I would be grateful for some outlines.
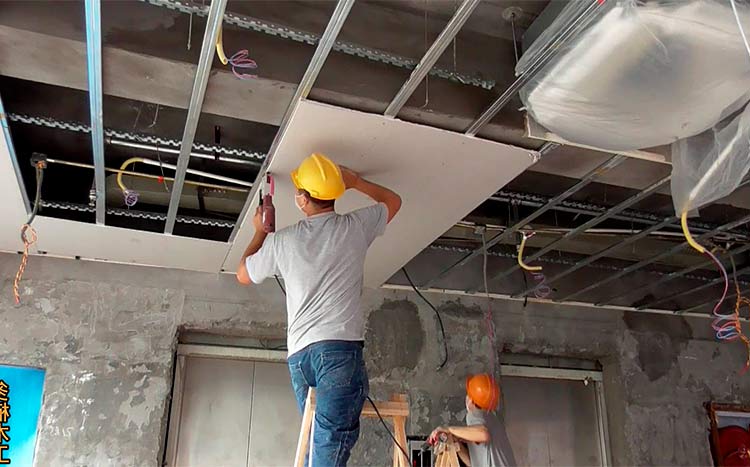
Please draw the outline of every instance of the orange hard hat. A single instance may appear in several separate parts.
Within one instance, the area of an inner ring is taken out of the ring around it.
[[[468,396],[476,406],[484,410],[489,411],[494,410],[498,405],[500,397],[500,390],[493,377],[487,373],[469,376],[466,381],[466,388]]]

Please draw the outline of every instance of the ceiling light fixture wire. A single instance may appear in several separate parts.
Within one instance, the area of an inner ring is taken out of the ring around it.
[[[258,76],[254,74],[242,73],[238,72],[237,70],[257,69],[257,64],[253,59],[249,58],[249,53],[247,49],[240,50],[228,58],[226,57],[223,46],[223,30],[220,26],[215,46],[217,54],[219,59],[223,65],[229,64],[232,68],[232,72],[239,80],[244,80],[257,78]]]
[[[724,282],[724,287],[721,296],[712,310],[712,314],[715,318],[712,322],[712,329],[715,331],[717,340],[731,342],[739,339],[745,344],[748,354],[745,364],[740,373],[743,374],[750,368],[750,340],[745,335],[742,330],[739,312],[742,305],[747,304],[750,308],[750,300],[742,297],[737,278],[735,264],[731,254],[730,259],[732,264],[737,298],[733,311],[729,313],[720,313],[721,307],[727,296],[729,285],[729,279],[726,269],[714,254],[714,253],[699,244],[691,235],[687,221],[688,210],[685,210],[681,217],[681,224],[687,243],[694,249],[700,253],[708,256],[715,264],[720,272]]]

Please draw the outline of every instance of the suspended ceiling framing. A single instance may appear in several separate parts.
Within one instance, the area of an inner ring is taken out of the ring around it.
[[[88,126],[90,108],[84,2],[1,2],[0,7],[0,92],[28,194],[33,195],[33,171],[27,162],[33,151],[61,159],[92,164],[91,137],[75,128]],[[196,4],[157,0],[102,3],[103,126],[135,141],[158,139],[161,147],[180,148],[206,19]],[[299,31],[321,37],[337,4],[333,2],[231,2],[227,3],[223,37],[228,54],[246,47],[259,66],[257,79],[240,81],[214,59],[195,139],[210,147],[220,127],[220,147],[255,155],[259,164],[267,153],[316,48],[300,39]],[[353,5],[307,97],[312,100],[381,115],[420,59],[460,6],[460,2],[414,2],[359,1]],[[515,31],[518,38],[548,2],[484,0],[476,8],[398,114],[399,119],[463,133],[514,80],[513,30],[506,14],[516,6]],[[163,236],[166,205],[148,205],[129,210],[108,202],[107,227],[89,237],[77,231],[96,221],[87,197],[94,177],[90,170],[51,166],[42,196],[47,204],[37,228],[76,230],[79,241],[101,243],[102,259],[153,264],[152,252],[139,251],[138,245],[125,245],[119,257],[111,253],[111,245],[119,245],[117,231],[135,228],[162,251],[191,251],[192,244],[225,250],[238,215],[181,208],[173,236]],[[411,263],[417,283],[476,291],[481,257],[473,258],[435,283],[434,276],[479,247],[481,226],[488,225],[488,237],[526,217],[612,156],[591,150],[564,145],[545,154],[541,160],[466,217],[464,225],[450,229]],[[648,197],[579,236],[567,240],[537,260],[550,277],[609,247],[608,254],[559,281],[551,298],[560,298],[607,275],[643,262],[681,243],[672,224],[621,248],[611,248],[672,214],[668,183]],[[541,232],[529,243],[529,254],[669,174],[669,164],[630,158],[604,173],[530,224]],[[615,305],[636,306],[675,292],[643,289],[644,282],[700,264],[702,259],[685,250],[645,265],[638,274],[624,275],[616,287],[629,287],[637,293],[620,298]],[[539,135],[527,136],[519,101],[514,97],[478,132],[479,137],[531,149],[540,148]],[[750,207],[750,187],[745,186],[721,202],[704,210],[696,225],[698,234],[744,217]],[[254,180],[259,167],[192,158],[189,166],[248,180]],[[490,275],[503,273],[513,264],[514,238],[491,249]],[[156,154],[113,145],[105,135],[105,165],[115,167],[134,155],[154,158]],[[713,270],[701,267],[666,284],[677,290],[701,285],[717,277]],[[518,271],[490,284],[492,292],[514,294],[524,291]],[[714,238],[739,249],[748,241],[746,224]],[[66,256],[78,256],[74,242],[42,238],[38,249],[45,252],[45,241]],[[217,271],[214,262],[194,256],[176,267]],[[575,299],[596,304],[613,294],[611,284]],[[685,310],[701,301],[688,296],[658,304],[666,309]],[[461,188],[454,180],[441,180],[447,193]],[[240,20],[260,18],[254,31]],[[176,163],[176,154],[160,153],[165,162]],[[705,290],[698,298],[716,295],[717,287]],[[365,57],[354,56],[352,45],[363,48]],[[744,251],[735,258],[742,267],[748,259]],[[16,225],[23,221],[24,213],[11,213]],[[288,38],[268,34],[287,30]],[[404,284],[398,273],[390,282]]]

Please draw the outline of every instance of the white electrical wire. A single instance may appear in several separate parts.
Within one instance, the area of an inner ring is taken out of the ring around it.
[[[730,0],[730,1],[735,18],[742,38],[749,57],[750,57],[750,45],[747,38],[742,25],[740,19],[736,6],[735,0]]]

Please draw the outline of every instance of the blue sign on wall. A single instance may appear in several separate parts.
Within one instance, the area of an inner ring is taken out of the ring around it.
[[[36,442],[38,421],[41,409],[45,370],[34,368],[0,365],[0,465],[7,464],[18,467],[32,467]]]

